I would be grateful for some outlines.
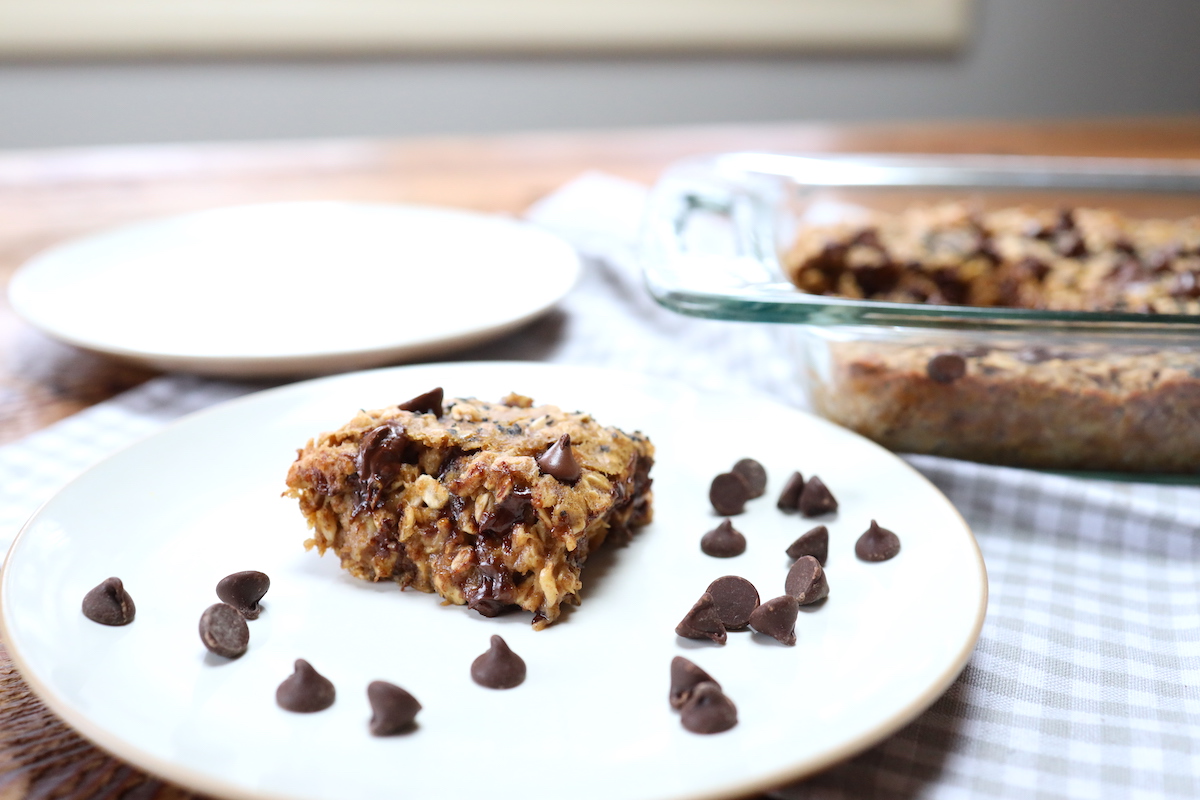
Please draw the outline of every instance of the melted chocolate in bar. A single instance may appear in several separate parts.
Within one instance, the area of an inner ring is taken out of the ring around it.
[[[360,504],[369,509],[378,508],[382,503],[382,495],[399,473],[401,465],[415,462],[415,457],[409,453],[409,441],[404,428],[399,422],[392,420],[367,432],[362,439],[356,465],[360,484]]]
[[[486,617],[495,617],[515,609],[516,590],[510,571],[503,562],[502,552],[504,548],[503,541],[492,535],[481,535],[476,542],[475,549],[476,566],[462,588],[468,607]]]
[[[479,523],[479,534],[494,533],[504,535],[510,533],[514,525],[519,522],[530,522],[534,513],[532,506],[532,492],[529,488],[514,487],[504,499],[495,503],[492,508],[483,514]]]

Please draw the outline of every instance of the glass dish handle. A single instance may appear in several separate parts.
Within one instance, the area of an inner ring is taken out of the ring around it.
[[[692,291],[753,294],[763,289],[777,291],[780,281],[789,286],[780,269],[776,245],[777,227],[770,200],[756,192],[740,191],[717,184],[700,186],[681,184],[677,186],[661,186],[652,201],[652,213],[644,236],[642,252],[643,269],[651,292],[660,298],[658,288],[686,286]]]

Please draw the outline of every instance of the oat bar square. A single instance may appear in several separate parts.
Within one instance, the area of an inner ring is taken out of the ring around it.
[[[621,543],[652,518],[651,468],[655,448],[644,435],[602,426],[584,412],[568,413],[553,405],[534,406],[531,399],[514,393],[495,403],[465,397],[444,401],[440,388],[405,403],[374,411],[361,411],[343,427],[310,439],[288,471],[286,496],[296,498],[312,532],[305,548],[334,552],[352,575],[370,581],[391,580],[491,616],[516,607],[532,612],[534,627],[540,629],[557,620],[563,606],[580,603],[581,572],[588,555],[610,538]]]

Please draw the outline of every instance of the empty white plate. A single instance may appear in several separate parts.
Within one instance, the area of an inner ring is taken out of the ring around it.
[[[73,345],[167,369],[215,375],[272,377],[339,372],[425,357],[483,341],[512,330],[550,308],[574,286],[581,265],[569,244],[533,225],[510,218],[442,208],[336,202],[306,202],[229,207],[136,224],[55,247],[20,267],[8,288],[11,305],[23,319],[50,336]]]

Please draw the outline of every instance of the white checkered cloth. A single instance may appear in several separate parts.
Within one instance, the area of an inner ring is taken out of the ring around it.
[[[976,652],[953,687],[915,722],[866,753],[776,794],[788,799],[891,798],[1192,798],[1200,796],[1200,488],[1089,480],[926,457],[909,457],[960,509],[980,541],[991,581],[988,615]],[[532,208],[529,217],[567,237],[589,256],[581,285],[552,313],[518,333],[456,357],[615,366],[676,378],[705,389],[740,384],[792,405],[803,405],[795,377],[795,342],[783,327],[688,319],[658,307],[646,294],[633,266],[632,243],[645,198],[645,188],[601,175],[587,175]],[[6,549],[25,519],[68,480],[108,454],[190,412],[261,387],[168,374],[0,450],[0,549]]]

